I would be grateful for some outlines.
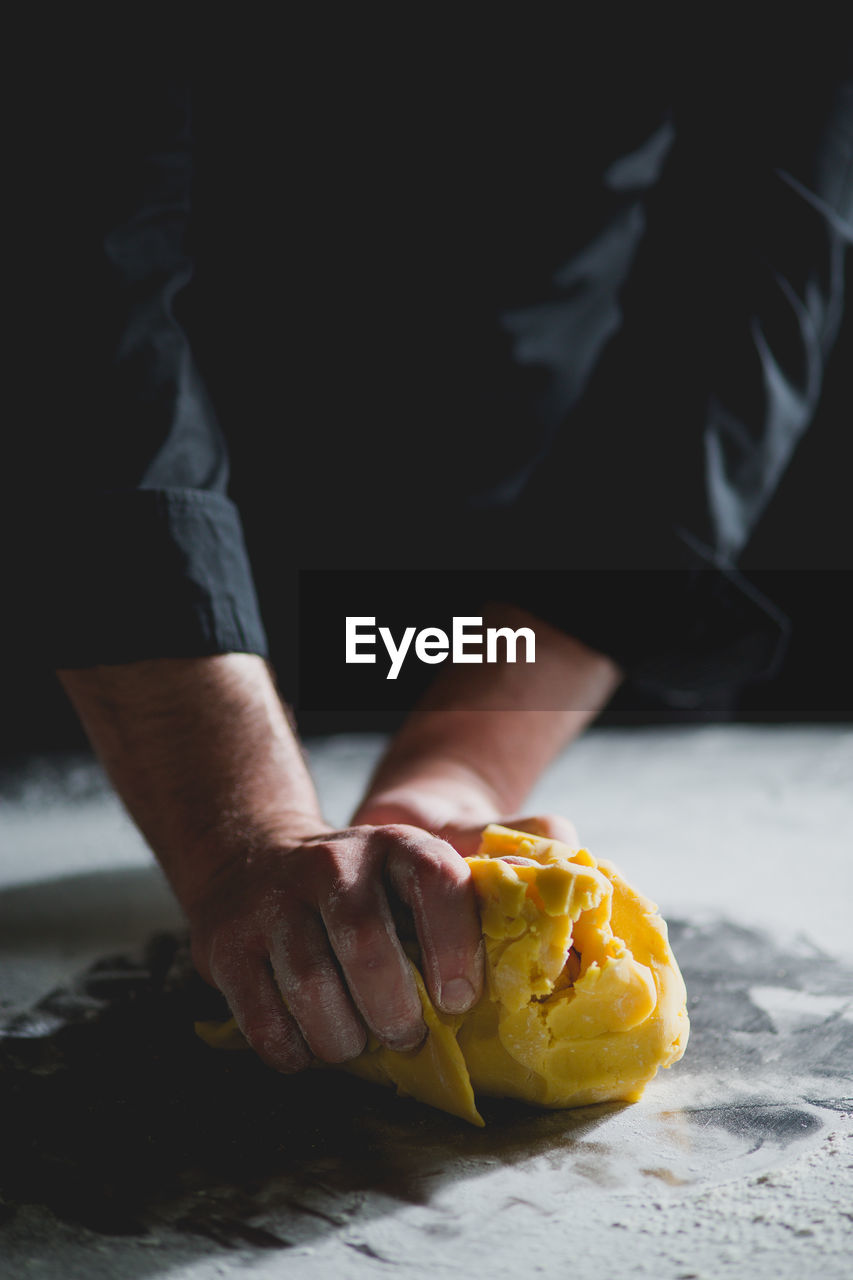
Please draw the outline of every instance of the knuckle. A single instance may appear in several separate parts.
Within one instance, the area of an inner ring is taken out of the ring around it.
[[[377,827],[377,833],[383,836],[394,840],[403,841],[408,841],[422,833],[415,827],[409,824],[394,821],[382,824]]]
[[[397,967],[397,957],[386,931],[377,929],[374,922],[357,918],[349,922],[343,921],[336,927],[332,941],[336,953],[345,969],[356,969],[370,974],[372,978],[393,967]]]
[[[228,982],[230,975],[238,973],[248,957],[258,950],[256,930],[245,921],[237,921],[218,930],[207,943],[207,960],[210,971],[217,983]]]
[[[352,891],[358,881],[361,867],[361,861],[353,857],[353,851],[344,844],[327,843],[318,847],[317,856],[312,866],[315,888],[315,900],[330,900],[334,903]]]
[[[294,1007],[298,1004],[300,1008],[324,1008],[338,993],[340,985],[337,973],[329,962],[308,962],[293,972],[291,980],[287,985],[286,994],[289,1001]]]
[[[418,864],[439,864],[444,859],[453,854],[452,848],[439,837],[422,828],[406,824],[393,823],[377,829],[389,857]]]
[[[327,873],[335,871],[339,863],[340,849],[332,842],[324,841],[313,846],[311,852],[311,866],[315,871],[320,870]]]
[[[404,846],[397,849],[392,854],[398,866],[402,866],[417,874],[427,874],[440,873],[445,864],[449,862],[450,847],[446,846],[435,837],[425,837],[423,832],[418,832],[418,838],[406,842]]]
[[[399,893],[408,901],[422,901],[425,896],[433,900],[455,898],[468,892],[473,884],[470,868],[464,859],[448,846],[435,840],[427,845],[421,845],[391,859],[389,865],[389,871],[392,882]]]
[[[428,850],[415,864],[413,872],[416,877],[445,892],[453,892],[464,888],[471,879],[470,869],[464,859],[451,850],[446,853],[442,850]]]

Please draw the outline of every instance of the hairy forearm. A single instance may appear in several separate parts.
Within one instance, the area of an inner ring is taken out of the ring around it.
[[[484,806],[499,814],[515,811],[550,761],[599,713],[621,683],[622,672],[610,659],[512,606],[496,606],[487,620],[491,625],[534,628],[537,636],[536,663],[451,668],[439,678],[399,731],[371,781],[368,797],[387,796],[412,784],[440,786],[444,797],[456,791],[465,805],[469,795],[481,794]]]
[[[157,660],[57,673],[119,795],[163,866],[180,900],[187,907],[201,884],[207,882],[225,861],[245,854],[273,828],[317,832],[321,822],[316,795],[299,748],[264,661],[253,654],[230,654],[182,660]]]

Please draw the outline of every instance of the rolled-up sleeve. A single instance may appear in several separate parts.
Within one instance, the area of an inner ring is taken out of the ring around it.
[[[67,416],[47,429],[43,453],[32,462],[40,491],[37,526],[30,534],[37,558],[29,585],[45,659],[56,666],[80,666],[236,651],[265,654],[267,647],[238,509],[227,495],[228,456],[224,438],[193,356],[185,303],[191,280],[192,119],[190,86],[179,77],[150,74],[107,85],[81,140],[74,225],[80,237],[65,248],[77,258],[68,279],[80,303],[77,331],[67,336]]]
[[[165,657],[189,657],[228,652],[266,653],[266,643],[238,510],[224,494],[196,489],[160,488],[82,493],[54,510],[53,529],[57,538],[45,547],[46,580],[41,586],[46,625],[42,629],[49,659],[58,667],[79,667]]]

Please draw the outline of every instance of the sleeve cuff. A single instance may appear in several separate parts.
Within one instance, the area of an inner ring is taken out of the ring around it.
[[[166,488],[104,491],[67,500],[56,508],[40,534],[42,571],[31,584],[36,594],[35,610],[43,618],[44,658],[56,667],[83,667],[159,658],[202,656],[232,651],[269,654],[238,509],[223,493],[192,489]]]

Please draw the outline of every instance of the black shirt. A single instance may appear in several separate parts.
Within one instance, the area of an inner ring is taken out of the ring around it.
[[[823,373],[840,327],[853,222],[851,51],[838,32],[705,33],[701,49],[673,49],[647,19],[622,20],[619,31],[418,30],[375,42],[362,14],[357,27],[295,36],[285,51],[212,39],[157,43],[157,54],[84,84],[47,120],[53,135],[44,155],[63,205],[49,259],[63,260],[63,285],[40,384],[31,389],[22,471],[51,495],[34,529],[37,634],[48,660],[61,667],[267,648],[239,513],[262,541],[275,540],[285,570],[446,568],[513,575],[489,580],[501,594],[621,660],[629,669],[679,696],[734,668],[753,675],[773,663],[785,621],[738,573],[735,566],[820,400]],[[636,626],[652,571],[670,608]]]

